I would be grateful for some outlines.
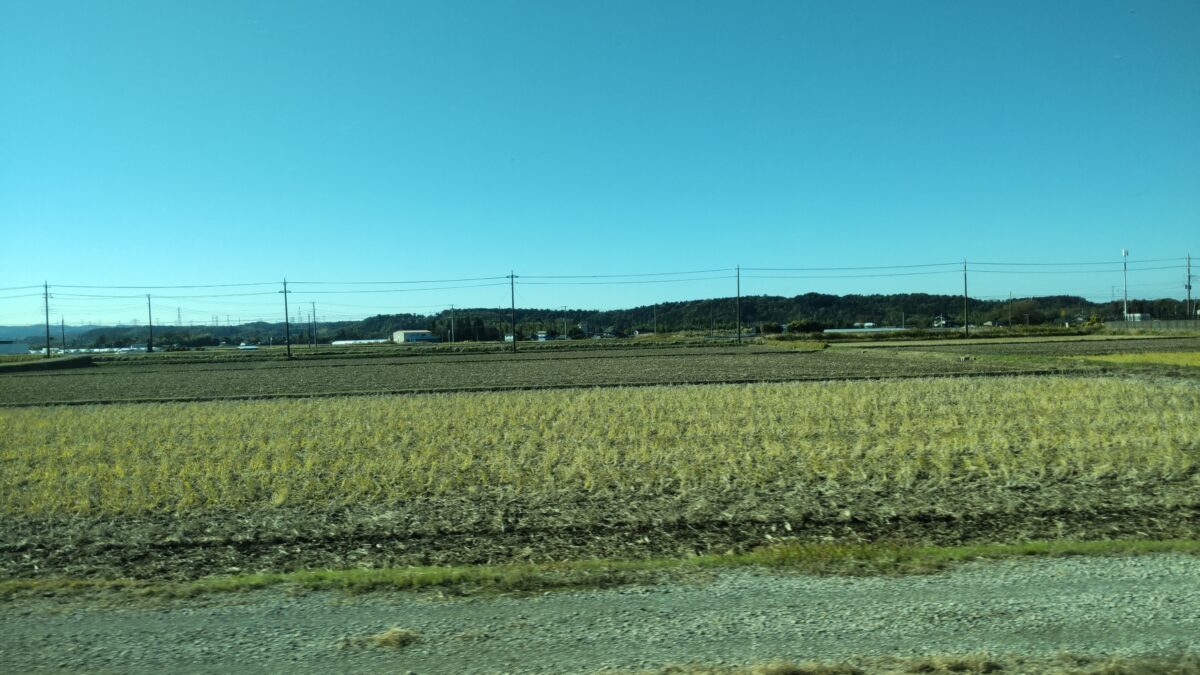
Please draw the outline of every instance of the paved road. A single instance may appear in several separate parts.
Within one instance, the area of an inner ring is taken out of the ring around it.
[[[278,590],[215,598],[155,609],[103,609],[48,600],[26,600],[5,604],[0,619],[0,671],[173,672],[395,672],[440,673],[497,672],[593,672],[605,669],[636,669],[683,663],[734,664],[780,660],[841,659],[866,656],[987,652],[1036,656],[1067,652],[1100,656],[1174,656],[1200,653],[1200,556],[1156,555],[1143,557],[1031,559],[975,564],[934,576],[890,578],[842,578],[791,576],[750,570],[726,570],[710,581],[557,593],[525,598],[451,599],[404,593],[350,597],[325,593],[293,595]],[[377,633],[393,626],[415,630],[423,641],[402,649],[344,645],[345,639]]]

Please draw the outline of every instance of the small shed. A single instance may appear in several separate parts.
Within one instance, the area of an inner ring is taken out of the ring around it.
[[[396,343],[431,342],[437,341],[437,337],[429,330],[398,330],[393,333],[392,341]]]

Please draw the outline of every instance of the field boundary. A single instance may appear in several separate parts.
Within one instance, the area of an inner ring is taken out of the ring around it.
[[[139,597],[186,598],[212,593],[253,591],[287,584],[310,590],[328,590],[358,593],[454,588],[461,594],[533,592],[652,582],[665,575],[726,568],[753,567],[824,576],[877,576],[936,573],[964,563],[1030,557],[1098,556],[1171,554],[1200,555],[1200,539],[1118,539],[1114,540],[1047,540],[1008,544],[977,544],[941,546],[891,544],[787,543],[759,548],[748,552],[645,559],[591,559],[556,562],[487,565],[421,566],[314,570],[210,576],[188,581],[123,579],[83,579],[63,577],[0,580],[0,602],[31,596],[68,596],[102,592],[132,593]]]
[[[933,374],[861,375],[837,375],[810,377],[678,380],[674,381],[573,384],[547,384],[411,389],[355,390],[336,392],[284,392],[273,394],[254,394],[219,396],[136,398],[0,403],[0,409],[13,408],[160,403],[184,403],[197,402],[335,398],[375,396],[432,395],[438,394],[570,390],[749,384],[768,384],[847,381],[879,381],[925,379],[944,379],[986,377],[1010,377],[1068,375],[1091,377],[1110,374],[1111,369],[1099,365],[1095,371],[1074,371],[1068,368],[1049,368],[1025,370],[970,372]]]
[[[320,363],[331,359],[297,359],[290,361],[277,359],[252,362],[263,365],[255,366],[239,363],[232,367],[218,367],[230,361],[170,363],[101,362],[97,364],[98,370],[87,374],[102,376],[121,368],[138,368],[136,374],[178,373],[174,366],[214,366],[187,368],[184,372],[190,373],[213,372],[249,372],[270,370],[284,364],[294,364],[283,366],[289,369],[341,368],[401,366],[479,364],[579,361],[609,359],[650,358],[682,358],[720,356],[789,356],[816,353],[821,350],[786,350],[773,349],[758,351],[732,351],[715,354],[675,353],[599,354],[597,349],[580,356],[553,355],[516,358],[506,355],[495,358],[489,358],[477,353],[458,356],[449,354],[393,357],[401,360],[390,363],[380,363],[358,358],[348,358],[349,363]],[[423,359],[414,362],[406,359]]]

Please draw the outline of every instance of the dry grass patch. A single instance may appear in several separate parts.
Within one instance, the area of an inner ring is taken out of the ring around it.
[[[1112,354],[1089,357],[1085,360],[1091,361],[1127,365],[1162,365],[1200,368],[1200,352],[1150,352],[1146,353]]]
[[[396,627],[391,627],[381,632],[370,635],[345,638],[342,643],[342,647],[371,647],[387,649],[403,649],[419,642],[423,639],[420,634],[413,630]]]

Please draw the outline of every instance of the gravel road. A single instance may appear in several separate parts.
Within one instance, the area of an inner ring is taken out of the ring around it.
[[[0,671],[173,672],[388,672],[447,673],[494,672],[592,672],[608,669],[634,670],[681,663],[736,664],[769,661],[986,652],[1038,656],[1067,652],[1097,656],[1175,656],[1200,653],[1200,557],[1181,555],[1013,560],[973,564],[934,576],[852,578],[787,575],[755,570],[727,570],[708,581],[554,593],[531,597],[437,599],[426,594],[394,593],[352,597],[327,593],[290,594],[277,590],[211,598],[157,608],[101,609],[77,601],[23,600],[6,603],[0,621]],[[415,630],[423,640],[404,649],[345,643],[347,638],[372,635],[394,626]]]

